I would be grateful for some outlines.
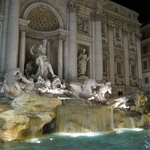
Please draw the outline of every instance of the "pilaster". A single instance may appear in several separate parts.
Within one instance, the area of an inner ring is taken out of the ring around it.
[[[6,70],[12,69],[17,67],[18,63],[18,32],[19,34],[18,28],[18,24],[19,8],[19,0],[10,0],[8,22],[8,28],[7,32],[9,33],[6,33],[10,36],[7,37],[7,44],[6,61]]]
[[[109,36],[109,52],[110,58],[109,56],[110,60],[109,61],[110,65],[109,63],[110,73],[109,71],[110,75],[110,80],[112,84],[115,84],[115,66],[114,61],[115,63],[114,56],[114,33],[113,32],[114,28],[112,20],[111,22],[110,20],[108,24],[108,28],[109,32],[108,30]]]
[[[19,62],[19,67],[22,73],[24,73],[25,59],[25,57],[26,53],[25,55],[26,41],[26,33],[28,30],[28,24],[31,22],[23,19],[19,19],[19,27],[20,35],[20,39],[19,44],[20,42],[19,46],[20,44],[19,51],[19,60],[18,58]]]
[[[26,33],[28,28],[29,27],[21,25],[20,24],[19,29],[21,33],[20,32],[21,36],[20,34],[21,38],[20,36],[20,41],[19,56],[19,67],[22,73],[24,73],[25,58],[25,51],[26,39],[25,35],[26,37]]]
[[[95,29],[94,32],[95,37],[94,37],[95,53],[95,61],[94,66],[95,64],[94,68],[95,66],[95,78],[98,82],[99,81],[103,79],[103,59],[102,44],[102,36],[101,27],[101,23],[100,19],[101,20],[103,16],[102,13],[101,13],[97,10],[95,10],[91,15],[92,23]]]
[[[141,48],[140,39],[141,35],[139,31],[137,29],[136,36],[136,41],[137,55],[137,67],[138,75],[139,79],[142,79],[142,72],[141,59]]]
[[[76,15],[79,9],[79,7],[75,4],[77,3],[69,2],[68,5],[69,21],[69,37],[68,41],[69,40],[68,44],[69,52],[68,57],[69,55],[69,61],[68,76],[69,80],[73,80],[73,79],[77,78],[77,17]]]
[[[129,46],[128,41],[128,33],[127,26],[124,22],[123,31],[123,48],[124,46],[123,50],[124,48],[124,53],[125,67],[125,85],[128,86],[129,86],[129,73],[130,75],[129,70],[130,72],[129,63],[129,53],[128,44]]]
[[[58,75],[61,80],[63,77],[63,37],[61,36],[59,36],[58,41],[59,39],[58,44]]]

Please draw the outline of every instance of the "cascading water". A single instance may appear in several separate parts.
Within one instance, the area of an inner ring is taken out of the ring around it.
[[[109,106],[81,106],[73,105],[69,105],[67,106],[62,106],[58,107],[57,116],[57,120],[56,124],[57,128],[57,132],[74,133],[80,133],[95,132],[108,131],[112,131],[114,126],[113,115],[113,109]]]

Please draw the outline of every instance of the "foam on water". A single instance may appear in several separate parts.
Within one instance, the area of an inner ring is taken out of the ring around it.
[[[149,131],[147,131],[137,128],[139,129],[133,129],[127,128],[129,129],[117,129],[113,132],[107,132],[85,133],[87,134],[80,133],[74,134],[58,133],[43,136],[43,137],[31,139],[27,140],[23,142],[15,143],[14,142],[5,144],[4,145],[0,145],[0,150],[98,150],[102,149],[109,150],[131,149],[138,150],[145,150],[150,149],[150,135]]]

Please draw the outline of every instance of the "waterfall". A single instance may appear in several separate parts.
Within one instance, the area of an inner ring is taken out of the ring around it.
[[[39,127],[41,124],[41,119],[37,117],[30,117],[29,127],[30,133],[31,131],[31,136],[34,137],[35,137],[37,132],[39,131]]]
[[[70,105],[61,105],[63,106],[59,106],[57,112],[57,120],[56,122],[57,132],[74,133],[80,133],[95,132],[108,131],[112,131],[114,126],[113,115],[113,109],[109,106],[88,106]]]
[[[37,117],[30,116],[30,120],[28,125],[27,125],[26,129],[21,131],[20,133],[20,137],[29,138],[33,138],[37,136],[41,136],[42,135],[42,131],[40,130],[41,126],[41,119]]]
[[[130,121],[131,125],[132,128],[136,128],[135,122],[134,118],[130,117]]]

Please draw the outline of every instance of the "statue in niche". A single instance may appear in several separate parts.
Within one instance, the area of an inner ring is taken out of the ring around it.
[[[39,44],[38,49],[34,49],[37,44],[33,45],[31,49],[30,50],[31,56],[32,54],[35,58],[35,62],[34,62],[37,66],[38,67],[36,73],[31,75],[31,77],[35,80],[37,80],[40,75],[45,81],[47,79],[55,76],[54,73],[53,69],[46,55],[46,47],[47,41],[45,38],[42,42],[42,44]],[[34,64],[30,62],[25,66],[27,67],[26,70],[26,75],[32,74],[30,73],[28,73],[32,70],[31,67],[33,68],[32,64]]]
[[[30,51],[31,55],[35,56],[36,59],[39,55],[46,55],[46,49],[47,39],[43,39],[45,40],[42,40],[42,44],[39,44],[38,49],[35,49],[35,46],[38,44],[34,44],[31,48]]]
[[[89,60],[89,58],[86,52],[86,49],[83,49],[81,53],[79,54],[78,59],[78,72],[79,76],[85,76],[87,69],[87,63]]]
[[[54,72],[51,65],[48,60],[48,59],[46,55],[39,55],[36,59],[36,64],[38,65],[38,69],[35,75],[35,77],[37,77],[41,76],[43,79],[47,79],[49,77],[49,73],[51,73],[52,77],[54,76]]]

